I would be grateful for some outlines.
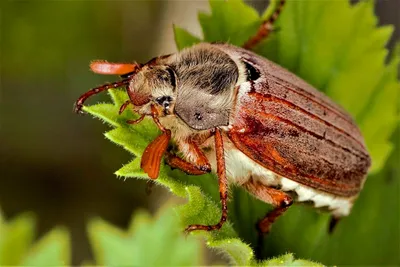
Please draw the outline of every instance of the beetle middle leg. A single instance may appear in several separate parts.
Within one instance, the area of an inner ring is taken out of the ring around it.
[[[119,115],[121,115],[127,107],[129,105],[132,103],[130,99],[128,100],[126,100],[120,107],[119,111]]]
[[[273,30],[273,25],[279,16],[281,12],[286,1],[287,0],[280,0],[277,7],[274,12],[270,17],[270,18],[264,21],[263,22],[260,26],[257,32],[254,36],[250,37],[242,47],[246,49],[251,50],[255,47],[263,40],[268,37]]]
[[[185,232],[190,232],[196,230],[204,230],[208,231],[220,229],[227,219],[228,213],[227,203],[228,195],[228,190],[226,173],[225,164],[224,153],[223,140],[221,130],[216,129],[215,134],[215,145],[217,164],[217,172],[219,184],[220,199],[221,203],[222,214],[220,220],[217,224],[213,225],[189,225],[185,230]]]

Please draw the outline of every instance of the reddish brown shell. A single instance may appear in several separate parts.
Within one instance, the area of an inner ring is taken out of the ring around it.
[[[260,73],[260,77],[254,81],[250,81],[241,85],[234,109],[230,121],[231,129],[227,134],[236,147],[252,159],[268,169],[282,176],[303,184],[335,195],[347,197],[357,195],[361,189],[370,164],[370,158],[365,146],[363,138],[357,126],[349,114],[323,94],[293,74],[270,61],[244,49],[231,46],[223,45],[222,49],[234,57],[239,58],[255,67]]]

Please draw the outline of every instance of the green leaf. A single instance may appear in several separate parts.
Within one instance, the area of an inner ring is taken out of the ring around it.
[[[22,265],[29,266],[51,266],[70,265],[71,256],[70,247],[70,241],[68,232],[62,228],[56,228],[48,233],[40,240],[36,243],[22,263]]]
[[[177,217],[171,209],[163,209],[159,214],[156,219],[151,218],[149,214],[145,212],[137,212],[133,218],[127,231],[123,231],[115,227],[100,219],[95,219],[90,222],[88,228],[89,235],[97,265],[120,266],[190,266],[199,265],[201,261],[200,244],[196,239],[184,236],[179,226],[179,222]]]
[[[323,266],[321,264],[309,261],[303,260],[295,260],[293,254],[289,253],[281,256],[264,261],[261,262],[260,266],[305,266],[312,267]]]
[[[399,63],[400,63],[400,44],[394,51],[389,65],[385,69],[368,103],[361,114],[357,118],[360,122],[360,127],[363,133],[374,160],[371,172],[375,172],[383,168],[384,164],[392,151],[393,147],[390,138],[397,126],[400,118],[396,102],[400,97],[400,85],[397,80]]]
[[[399,122],[398,105],[399,83],[397,79],[400,54],[395,52],[389,64],[385,64],[387,52],[385,48],[393,30],[391,26],[377,27],[377,20],[373,13],[373,1],[367,1],[352,5],[347,0],[336,1],[288,1],[275,25],[278,30],[256,48],[256,52],[287,68],[327,94],[351,113],[360,125],[373,160],[372,176],[368,178],[365,187],[356,203],[351,215],[340,223],[332,237],[327,232],[329,214],[317,214],[312,207],[294,206],[274,224],[272,231],[266,239],[263,257],[285,256],[257,263],[265,265],[302,265],[313,264],[307,261],[295,260],[288,250],[303,258],[309,258],[330,264],[396,264],[397,254],[393,249],[399,247],[399,238],[389,238],[392,228],[379,227],[384,220],[392,227],[397,223],[386,201],[396,202],[397,191],[396,182],[386,183],[387,170],[381,171],[391,152],[395,150],[390,138]],[[223,251],[234,265],[246,265],[255,264],[252,249],[257,245],[257,234],[253,227],[259,218],[264,217],[270,206],[257,200],[240,188],[234,187],[231,191],[231,200],[229,204],[229,220],[220,231],[191,233],[205,237],[208,246]],[[204,38],[200,40],[182,29],[175,27],[175,38],[179,50],[201,41],[207,42],[220,41],[241,45],[256,31],[262,20],[272,15],[272,7],[261,16],[254,10],[239,0],[227,1],[210,0],[211,14],[198,14]],[[217,180],[214,175],[190,176],[162,164],[157,183],[166,187],[175,195],[189,199],[187,204],[176,208],[182,229],[190,223],[215,224],[221,215]],[[140,169],[141,154],[145,148],[159,133],[151,119],[139,125],[129,126],[123,120],[138,118],[128,110],[121,116],[117,116],[119,106],[128,98],[125,92],[111,89],[110,93],[115,105],[106,105],[84,108],[91,114],[104,120],[116,128],[105,134],[108,138],[136,156],[133,160],[115,173],[120,176],[147,179],[147,175]],[[372,249],[378,243],[380,248]]]
[[[63,229],[55,229],[45,235],[42,239],[35,243],[33,243],[35,235],[35,226],[36,224],[34,218],[31,213],[25,213],[8,222],[2,220],[0,215],[0,266],[12,265],[37,266],[53,265],[51,266],[69,265],[71,257],[68,232]]]
[[[197,43],[201,42],[201,41],[198,37],[194,36],[184,29],[181,28],[174,25],[174,31],[175,41],[177,44],[179,50],[181,50],[184,48],[189,47]]]
[[[0,223],[0,265],[17,265],[21,263],[21,259],[25,256],[33,241],[34,237],[35,222],[34,217],[30,214],[23,214],[9,222],[5,223]]]
[[[232,0],[228,1],[210,0],[211,13],[210,15],[202,13],[199,14],[199,20],[203,30],[204,40],[208,42],[223,41],[228,41],[233,44],[240,45],[246,41],[250,35],[256,32],[261,23],[261,19],[255,10],[247,5],[242,0]],[[181,47],[178,42],[178,47]]]

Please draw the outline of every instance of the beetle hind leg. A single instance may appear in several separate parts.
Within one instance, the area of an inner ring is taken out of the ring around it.
[[[292,197],[286,193],[282,191],[265,185],[250,178],[251,179],[244,184],[243,183],[243,187],[256,197],[264,202],[268,203],[274,206],[274,209],[270,211],[261,219],[257,222],[256,227],[258,234],[258,240],[256,250],[256,254],[257,258],[260,258],[262,254],[264,244],[263,244],[265,235],[269,233],[272,225],[276,220],[279,217],[286,212],[287,209],[292,205],[293,201]]]
[[[291,206],[293,202],[292,198],[288,195],[282,192],[282,194],[279,198],[279,203],[273,210],[269,211],[263,219],[259,220],[256,226],[257,229],[260,236],[264,236],[264,235],[269,233],[270,230],[272,225],[278,217],[279,217]]]
[[[282,10],[284,5],[285,5],[286,0],[280,0],[278,4],[276,5],[278,5],[270,17],[261,24],[256,34],[248,39],[248,40],[242,47],[246,49],[251,50],[259,44],[270,35],[271,32],[275,30],[274,25],[274,24]]]
[[[335,217],[337,216],[332,215],[329,223],[329,226],[328,230],[329,234],[332,234],[341,218],[339,217]]]

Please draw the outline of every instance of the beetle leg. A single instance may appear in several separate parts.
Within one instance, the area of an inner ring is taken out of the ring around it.
[[[76,113],[80,113],[83,105],[84,101],[91,96],[101,92],[109,89],[121,87],[121,86],[129,84],[130,80],[130,78],[108,84],[103,85],[99,87],[94,88],[85,93],[79,97],[75,104],[75,108],[74,109]]]
[[[163,132],[167,131],[166,130],[162,125],[159,120],[158,117],[159,116],[157,108],[153,105],[151,105],[151,115],[158,128]]]
[[[137,124],[141,122],[145,117],[145,115],[141,115],[138,119],[134,120],[127,120],[126,123],[134,125],[135,124]]]
[[[158,127],[163,133],[151,142],[145,149],[142,155],[141,163],[141,167],[146,174],[152,179],[157,179],[159,174],[161,161],[162,157],[165,153],[168,147],[168,144],[171,139],[171,130],[167,129],[162,126],[158,119],[158,114],[156,109],[153,104],[151,107],[152,114],[151,115],[154,121]],[[135,121],[140,121],[145,117],[143,116]],[[136,123],[134,120],[132,123]]]
[[[211,172],[211,166],[207,158],[204,154],[198,147],[198,146],[193,143],[188,143],[188,153],[190,153],[190,158],[195,159],[190,162],[187,161],[169,152],[166,152],[165,159],[166,162],[170,167],[179,169],[186,173],[190,175],[200,175]]]
[[[264,235],[270,231],[271,226],[276,219],[286,211],[293,202],[292,198],[286,193],[282,191],[265,185],[259,182],[255,181],[251,178],[251,179],[242,185],[243,187],[256,197],[264,202],[271,204],[275,207],[272,211],[268,212],[266,216],[258,222],[257,227],[260,235]]]
[[[340,217],[332,216],[330,220],[329,227],[328,232],[329,230],[329,234],[332,234],[341,218]]]
[[[292,205],[293,201],[291,197],[285,193],[281,191],[272,188],[268,188],[268,193],[272,195],[273,198],[276,202],[275,207],[272,211],[268,212],[266,216],[257,223],[257,228],[259,232],[260,235],[262,236],[266,234],[270,231],[272,225],[279,216],[280,216]]]
[[[170,167],[179,169],[187,174],[192,175],[200,175],[211,172],[211,166],[207,158],[204,153],[198,146],[202,144],[212,136],[216,133],[212,130],[204,134],[191,136],[185,140],[177,142],[178,147],[178,151],[183,152],[183,158],[179,157],[168,151],[165,156],[165,161]]]
[[[256,226],[258,233],[258,243],[256,251],[258,257],[261,253],[263,246],[263,241],[264,237],[270,230],[272,225],[279,216],[280,216],[292,205],[293,201],[291,197],[286,193],[280,190],[270,187],[269,187],[250,178],[251,179],[242,185],[242,186],[252,194],[259,199],[274,206],[274,209],[268,212],[265,217],[258,221]]]
[[[149,195],[147,196],[151,195],[153,188],[155,184],[153,180],[147,180],[147,181],[145,189],[146,195]]]
[[[215,134],[215,145],[217,164],[217,172],[219,184],[219,188],[221,204],[222,214],[220,220],[217,224],[213,225],[189,225],[185,230],[186,233],[196,230],[204,230],[208,231],[220,229],[227,219],[227,215],[228,210],[227,205],[228,192],[227,187],[227,180],[226,175],[224,153],[223,140],[221,130],[216,129]]]
[[[292,198],[286,193],[282,191],[265,185],[250,178],[250,180],[243,184],[244,189],[245,188],[256,197],[261,200],[274,206],[275,207],[272,211],[268,212],[266,216],[257,223],[257,229],[260,235],[267,234],[271,228],[271,226],[275,220],[287,210],[293,202]]]
[[[146,174],[152,179],[157,179],[160,169],[161,160],[168,146],[168,144],[171,138],[171,130],[166,130],[150,143],[145,149],[142,155],[141,162],[141,167]]]
[[[269,35],[274,29],[273,25],[275,21],[276,21],[280,14],[286,1],[287,0],[280,0],[277,7],[274,12],[270,17],[270,18],[264,21],[263,22],[260,26],[256,34],[248,39],[248,40],[242,47],[246,49],[251,50],[256,46],[263,40],[269,36]]]
[[[121,106],[119,110],[119,115],[121,115],[127,107],[130,103],[131,105],[131,100],[126,100]]]

